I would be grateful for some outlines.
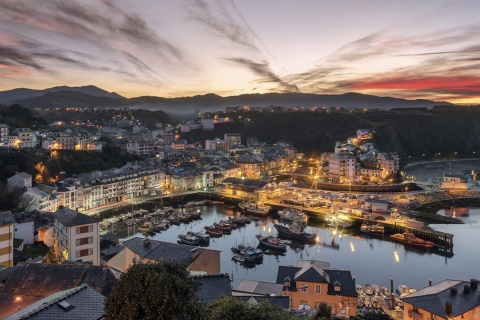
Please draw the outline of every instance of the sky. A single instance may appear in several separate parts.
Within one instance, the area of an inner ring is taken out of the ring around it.
[[[84,0],[80,1],[64,0],[0,0],[0,91],[23,87],[39,89],[62,85],[74,86],[93,85],[126,97],[151,96],[174,97],[213,93],[224,96],[252,93],[293,92],[324,94],[338,94],[352,92],[412,99],[427,99],[457,103],[480,103],[480,0],[409,0],[395,1],[373,0],[184,0]]]

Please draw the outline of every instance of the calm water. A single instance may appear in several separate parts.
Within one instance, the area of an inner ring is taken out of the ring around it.
[[[322,222],[311,220],[306,231],[316,233],[320,240],[318,244],[311,246],[289,247],[284,255],[265,255],[262,264],[245,266],[232,261],[231,247],[243,243],[257,246],[258,242],[254,235],[261,234],[277,234],[273,226],[278,221],[272,217],[255,221],[245,227],[233,230],[231,235],[225,235],[219,239],[212,238],[209,248],[221,250],[221,271],[233,275],[232,287],[235,287],[241,279],[261,280],[271,282],[276,282],[278,265],[295,265],[297,260],[302,259],[306,260],[311,259],[329,262],[331,267],[351,271],[358,284],[375,283],[381,286],[390,286],[390,278],[394,278],[394,287],[403,284],[419,289],[427,286],[429,278],[435,283],[445,279],[467,280],[480,277],[478,270],[480,263],[477,242],[480,237],[480,209],[468,209],[463,214],[464,225],[431,225],[436,230],[454,234],[454,254],[451,258],[418,249],[407,248],[400,244],[380,238],[370,238],[354,230],[336,233],[324,227]],[[203,230],[204,226],[217,222],[226,217],[239,214],[238,210],[219,205],[197,207],[203,212],[202,216],[203,220],[194,221],[187,225],[173,226],[167,230],[156,234],[153,239],[176,243],[178,234]],[[143,235],[134,232],[133,226],[127,227],[122,224],[115,230],[110,230],[126,238]],[[446,214],[443,210],[439,214]]]

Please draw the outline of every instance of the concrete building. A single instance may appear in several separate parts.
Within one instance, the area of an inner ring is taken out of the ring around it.
[[[53,214],[55,218],[54,227],[54,254],[58,262],[69,261],[78,261],[89,262],[95,265],[100,265],[99,238],[99,221],[94,218],[62,206]]]
[[[16,223],[15,219],[13,215],[9,210],[5,212],[0,212],[0,266],[7,267],[12,267],[13,265],[14,231],[14,224]]]
[[[29,174],[24,172],[20,172],[22,173],[18,173],[11,177],[7,179],[7,188],[10,190],[25,188],[32,188],[32,175]]]
[[[458,189],[465,190],[469,188],[468,185],[468,180],[465,176],[453,174],[448,173],[450,174],[445,173],[442,180],[441,179],[440,189]]]
[[[0,146],[8,146],[9,126],[5,124],[0,124]]]
[[[353,183],[356,177],[355,172],[356,161],[355,157],[346,153],[334,153],[329,159],[329,173],[331,178],[333,182],[338,183]]]

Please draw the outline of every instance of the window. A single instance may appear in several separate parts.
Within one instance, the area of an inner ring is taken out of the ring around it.
[[[307,287],[308,289],[307,283],[306,285],[305,283],[301,285],[301,292],[306,293],[307,291]]]
[[[321,294],[321,286],[320,284],[316,284],[315,287],[315,293],[317,294]]]
[[[90,249],[85,249],[77,251],[76,254],[77,257],[82,257],[90,255],[94,254],[93,253],[93,248],[88,248]]]
[[[286,287],[290,287],[290,282],[286,281],[284,283],[285,288]]]
[[[91,232],[93,232],[93,225],[88,225],[86,226],[76,227],[76,234],[81,234]]]
[[[88,237],[86,238],[81,238],[76,240],[76,244],[77,246],[93,243],[93,237]]]
[[[334,286],[334,291],[338,292],[341,291],[341,287],[339,285],[335,285],[337,286]]]

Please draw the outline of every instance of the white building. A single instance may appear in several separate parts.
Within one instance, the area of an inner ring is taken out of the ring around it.
[[[441,182],[440,189],[459,189],[464,190],[468,189],[468,179],[463,176],[459,175],[451,174],[444,174],[443,178]]]
[[[214,128],[214,119],[212,118],[202,118],[201,121],[202,129],[205,130],[213,130]]]
[[[344,153],[336,153],[329,158],[329,172],[333,181],[337,183],[353,183],[355,180],[355,172],[356,160],[354,156]]]
[[[20,172],[22,173],[18,173],[11,177],[7,179],[7,186],[8,190],[20,189],[25,187],[27,188],[31,188],[32,186],[32,175],[29,174],[24,172]]]
[[[5,124],[0,124],[0,146],[8,146],[9,126]]]
[[[55,219],[54,226],[54,253],[57,260],[61,263],[64,261],[76,261],[80,260],[84,262],[90,262],[94,265],[100,265],[99,243],[99,221],[92,217],[64,207],[62,207],[53,214]]]
[[[9,210],[5,212],[0,212],[0,266],[9,267],[13,267],[13,251],[14,243],[13,245],[14,233],[14,224],[16,223],[15,219],[13,215]]]

